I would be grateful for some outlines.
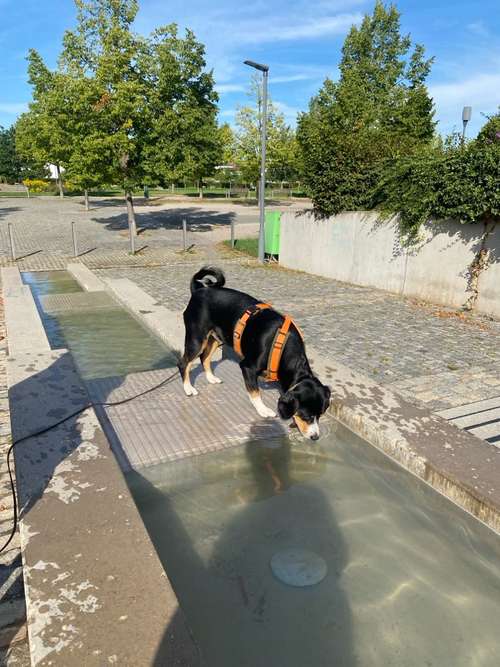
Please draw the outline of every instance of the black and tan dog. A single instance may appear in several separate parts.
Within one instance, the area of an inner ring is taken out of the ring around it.
[[[258,378],[268,372],[271,355],[276,346],[276,337],[286,318],[266,304],[259,310],[259,302],[248,294],[224,287],[225,279],[223,272],[216,267],[204,267],[194,275],[191,281],[191,298],[184,314],[185,334],[185,350],[179,366],[186,395],[193,396],[198,393],[190,382],[190,370],[195,360],[200,357],[209,383],[214,384],[222,382],[212,373],[211,358],[218,345],[225,344],[237,349],[242,358],[240,366],[251,402],[261,417],[275,417],[276,413],[264,405],[259,391]],[[307,358],[301,334],[289,318],[291,325],[284,341],[274,377],[281,387],[282,393],[278,403],[278,412],[282,419],[293,419],[303,435],[313,440],[319,437],[318,419],[328,408],[331,390],[314,376]],[[244,312],[250,313],[242,331],[240,342],[234,337]]]

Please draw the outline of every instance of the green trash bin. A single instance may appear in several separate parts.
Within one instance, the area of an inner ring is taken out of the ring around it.
[[[281,213],[278,211],[269,211],[265,213],[265,254],[272,256],[278,256],[280,248],[280,225]]]

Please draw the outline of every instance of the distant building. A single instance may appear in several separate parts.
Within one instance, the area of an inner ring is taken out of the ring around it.
[[[49,178],[52,180],[57,180],[58,176],[57,169],[56,165],[50,164],[46,165],[46,166],[49,171]],[[60,169],[61,175],[65,171],[63,167],[61,167]]]

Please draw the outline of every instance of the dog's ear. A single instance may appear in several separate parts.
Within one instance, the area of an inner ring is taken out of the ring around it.
[[[331,398],[331,389],[328,385],[323,385],[324,395],[323,412],[326,412],[330,404]]]
[[[297,400],[291,392],[287,392],[286,394],[281,397],[278,402],[278,413],[282,419],[289,419],[295,414],[297,407]]]

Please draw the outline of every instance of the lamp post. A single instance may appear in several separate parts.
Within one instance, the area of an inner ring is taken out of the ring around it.
[[[472,108],[469,106],[465,106],[464,108],[463,106],[462,119],[463,124],[462,139],[462,143],[464,142],[465,138],[466,127],[471,118],[471,114]]]
[[[258,258],[259,262],[264,263],[265,239],[264,233],[265,217],[265,185],[266,181],[265,172],[266,150],[267,130],[267,95],[268,77],[269,65],[261,64],[246,59],[243,63],[262,72],[263,76],[262,85],[262,102],[261,125],[261,165],[259,195],[259,231]]]

